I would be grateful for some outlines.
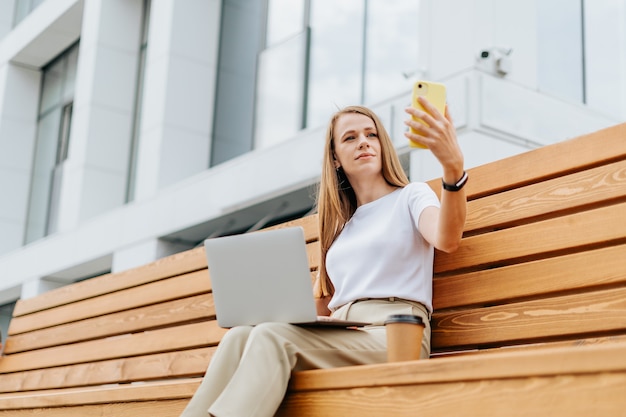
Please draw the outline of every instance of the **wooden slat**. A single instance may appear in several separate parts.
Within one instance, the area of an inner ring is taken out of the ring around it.
[[[308,216],[294,220],[286,222],[273,226],[262,229],[261,232],[264,231],[283,228],[291,227],[300,226],[304,229],[304,233],[306,242],[310,242],[319,239],[318,218],[317,214],[313,214]]]
[[[201,269],[206,269],[207,265],[204,247],[179,253],[133,269],[112,274],[108,274],[49,291],[43,295],[27,299],[19,300],[14,310],[13,316],[15,317],[94,297],[113,292],[137,286],[162,279],[192,272]]]
[[[469,199],[502,191],[537,182],[544,179],[559,176],[565,173],[579,171],[590,166],[596,166],[626,158],[626,123],[615,126],[575,138],[539,148],[468,170],[470,178],[465,188]],[[436,193],[441,194],[441,177],[427,182]]]
[[[200,270],[191,273],[108,294],[43,311],[33,313],[26,316],[12,318],[9,330],[9,335],[13,335],[54,326],[120,311],[180,298],[191,296],[208,292],[211,288],[209,275],[207,270]]]
[[[145,417],[179,417],[189,400],[185,399],[183,400],[170,400],[116,403],[81,406],[37,409],[14,410],[2,411],[0,408],[0,417],[39,417],[43,416],[48,417],[118,417],[122,416]]]
[[[595,204],[613,199],[626,197],[626,160],[565,176],[475,200],[468,203],[468,211],[465,228],[465,233],[484,228],[499,228],[503,225],[520,224],[526,219],[558,212],[562,210],[572,210],[585,205]]]
[[[378,387],[346,390],[320,391],[290,394],[275,417],[311,417],[344,416],[375,417],[392,415],[396,417],[436,417],[461,415],[465,417],[516,417],[539,416],[562,417],[621,416],[626,404],[623,394],[626,390],[626,373],[619,374],[569,375],[535,378],[510,378],[499,380],[448,383],[444,384],[428,384],[417,387],[409,386]]]
[[[626,237],[626,223],[623,218],[626,211],[626,203],[618,204],[530,224],[470,237],[463,239],[458,250],[451,254],[437,252],[435,259],[435,272],[440,273],[453,270],[491,264],[500,264],[512,259],[532,256],[548,252],[565,250],[581,246],[597,244]]]
[[[436,310],[456,307],[486,304],[492,305],[506,300],[525,297],[535,297],[540,295],[571,290],[578,290],[588,287],[622,283],[626,282],[626,263],[624,259],[626,252],[626,245],[618,245],[585,252],[572,254],[498,268],[438,278],[433,281],[433,303]]]
[[[193,394],[201,381],[201,378],[190,378],[171,381],[131,385],[109,386],[75,389],[59,389],[43,391],[36,395],[32,393],[8,394],[0,394],[0,410],[6,410],[28,408],[58,407],[97,404],[163,400],[183,399],[188,400]]]
[[[211,321],[179,326],[101,340],[97,340],[21,353],[3,357],[0,363],[0,373],[6,373],[75,364],[171,351],[188,349],[215,345],[220,341],[226,330],[219,327],[216,321]]]
[[[0,379],[0,392],[4,393],[17,392],[23,392],[49,389],[120,383],[195,376],[200,377],[204,374],[215,349],[211,347],[149,355],[83,364],[12,373],[3,375]]]
[[[465,346],[498,345],[508,343],[570,337],[587,334],[607,333],[626,330],[626,288],[613,288],[613,289],[535,300],[505,305],[439,313],[433,314],[432,329],[432,350],[452,348],[460,348]]]
[[[186,298],[106,315],[9,337],[5,344],[4,355],[59,345],[130,333],[194,321],[215,318],[215,312],[212,294],[203,294]]]
[[[514,351],[504,350],[477,355],[473,354],[434,359],[317,370],[295,372],[289,383],[289,392],[305,392],[336,389],[344,389],[374,387],[385,387],[397,385],[415,385],[464,381],[481,381],[493,379],[550,376],[569,374],[590,374],[612,372],[626,372],[626,343],[620,343],[551,348],[540,350],[540,356],[531,350]]]
[[[619,415],[626,405],[626,399],[621,394],[619,399],[614,396],[626,388],[626,344],[604,345],[543,349],[540,354],[530,351],[508,351],[388,364],[296,372],[290,381],[290,391],[277,416],[320,417],[326,415],[359,415],[368,416],[387,415],[391,409],[394,416],[427,416],[458,415],[461,409],[463,416],[544,415],[559,416],[597,415],[598,410],[607,415]],[[591,403],[572,407],[563,404],[568,397],[578,397]],[[600,399],[603,405],[594,408]]]

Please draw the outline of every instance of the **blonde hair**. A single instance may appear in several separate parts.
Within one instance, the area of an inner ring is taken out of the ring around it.
[[[400,187],[407,185],[409,181],[404,171],[389,135],[377,115],[368,108],[361,106],[349,106],[338,111],[331,118],[327,128],[321,177],[319,188],[317,203],[321,253],[321,260],[319,270],[320,285],[315,288],[315,296],[319,298],[334,294],[334,288],[326,270],[326,257],[328,250],[357,208],[355,195],[345,175],[341,173],[341,169],[335,169],[334,160],[334,128],[337,121],[342,115],[354,113],[369,117],[374,123],[381,147],[382,175],[388,184]]]

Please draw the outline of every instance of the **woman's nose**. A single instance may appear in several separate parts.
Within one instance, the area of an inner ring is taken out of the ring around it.
[[[359,135],[359,144],[358,148],[360,149],[364,147],[369,146],[369,144],[365,135]]]

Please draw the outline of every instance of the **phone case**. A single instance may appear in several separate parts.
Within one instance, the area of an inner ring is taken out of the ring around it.
[[[412,107],[425,111],[424,109],[418,101],[418,97],[421,96],[425,97],[430,103],[434,105],[441,114],[445,114],[446,98],[446,88],[444,84],[427,81],[418,81],[413,84]],[[409,146],[416,148],[421,148],[426,149],[426,145],[419,144],[409,140]],[[413,120],[420,122],[426,125],[426,123],[420,119],[413,117]],[[411,129],[411,133],[417,133],[412,127]]]

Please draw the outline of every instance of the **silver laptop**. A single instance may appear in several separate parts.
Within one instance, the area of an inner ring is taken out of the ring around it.
[[[280,229],[207,239],[204,243],[212,286],[217,320],[221,327],[228,328],[240,325],[254,325],[265,322],[282,322],[306,325],[318,325],[350,327],[367,325],[368,323],[355,322],[319,317],[316,312],[304,233],[300,226]]]

